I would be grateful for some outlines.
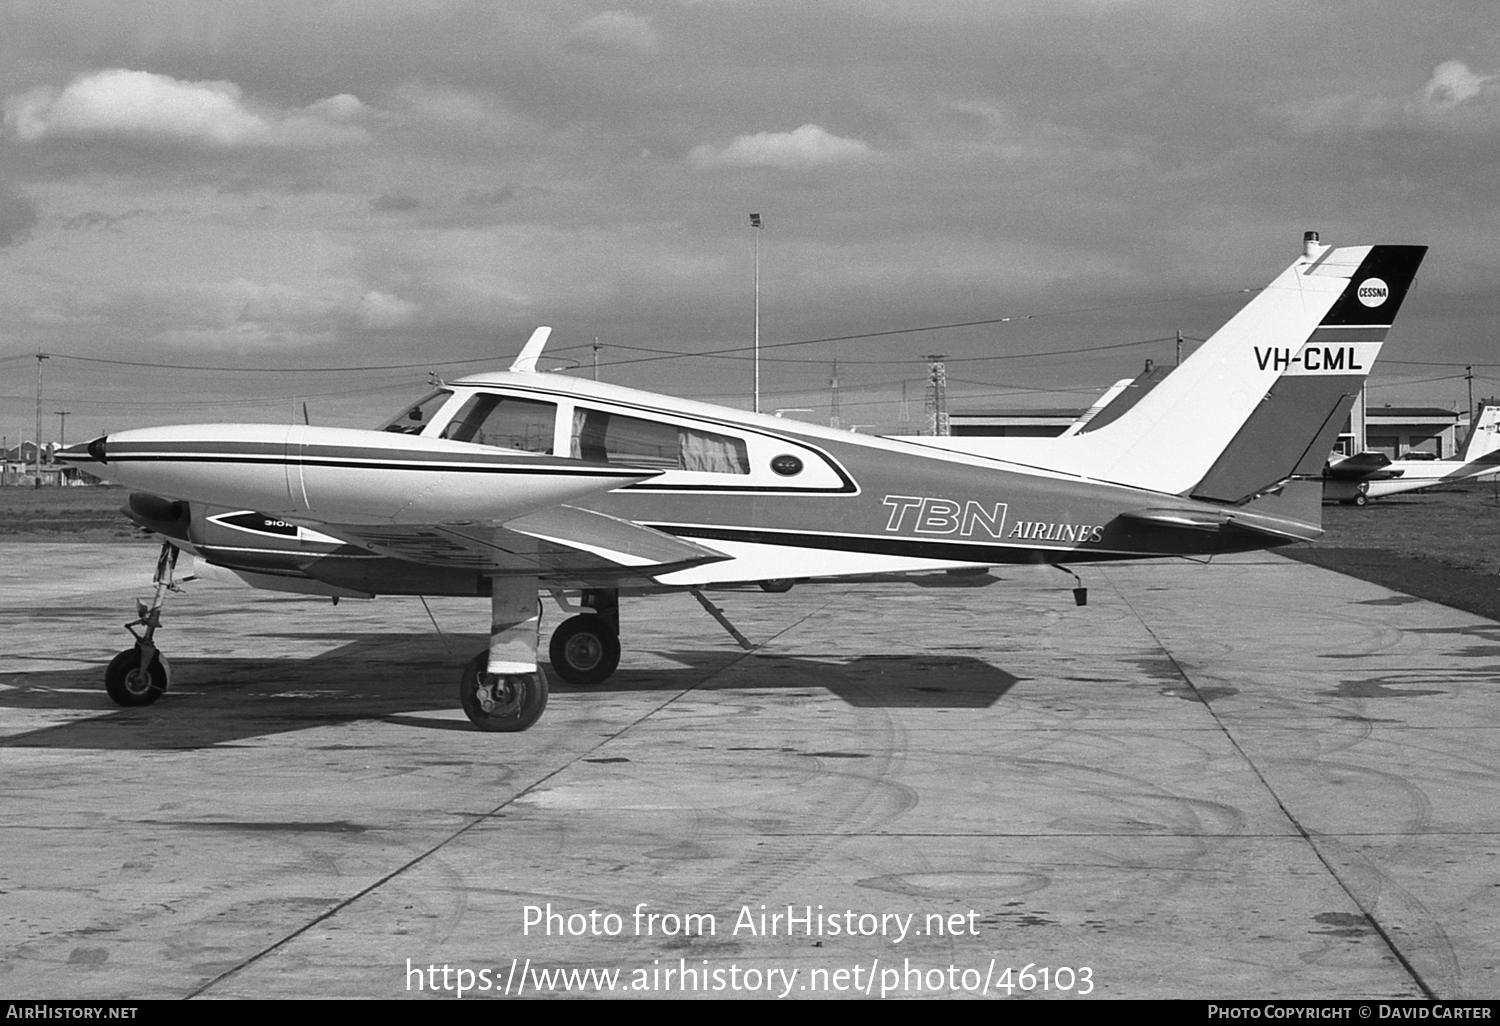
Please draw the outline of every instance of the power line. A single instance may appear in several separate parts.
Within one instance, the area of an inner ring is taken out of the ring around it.
[[[491,357],[481,357],[442,361],[425,361],[418,363],[379,365],[324,367],[237,367],[225,366],[154,363],[82,356],[64,353],[31,354],[24,357],[4,357],[0,360],[21,359],[35,359],[36,355],[81,362],[166,370],[180,370],[225,373],[351,373],[422,369],[476,363],[496,362]]]
[[[288,398],[315,399],[362,395],[375,395],[386,392],[411,392],[410,382],[355,389],[314,393],[297,391],[290,391],[276,396],[221,398],[194,400],[176,399],[168,401],[133,400],[110,398],[91,398],[68,395],[65,400],[70,403],[96,406],[156,408],[190,408],[243,406],[248,407],[286,402]],[[29,396],[0,394],[0,399],[20,400],[33,398]]]
[[[760,345],[761,350],[844,341],[885,337],[906,334],[1029,321],[1082,314],[1140,308],[1164,304],[1259,292],[1264,288],[1260,287],[1139,302],[1132,304],[1115,304],[1105,307],[1091,307],[941,324],[791,341]],[[693,353],[654,356],[614,362],[606,366],[619,366],[657,361],[677,357],[707,357],[746,352],[750,347],[739,346]],[[1051,353],[1037,353],[971,358],[967,359],[1016,359],[1037,355],[1055,355]],[[1119,346],[1070,350],[1064,352],[1090,352]],[[907,361],[868,361],[873,362],[911,362]],[[1122,345],[1136,345],[1145,343],[1127,343]]]

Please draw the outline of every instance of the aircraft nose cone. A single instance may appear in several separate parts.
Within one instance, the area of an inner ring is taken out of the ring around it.
[[[101,436],[89,442],[77,444],[60,449],[54,454],[54,458],[60,461],[76,463],[81,463],[88,459],[92,459],[100,463],[107,463],[107,458],[106,446],[107,436]]]

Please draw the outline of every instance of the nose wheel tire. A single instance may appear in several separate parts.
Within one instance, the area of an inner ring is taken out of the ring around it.
[[[621,655],[621,646],[618,636],[602,616],[594,614],[584,614],[567,619],[553,632],[549,645],[549,655],[553,668],[562,679],[575,686],[590,686],[602,683],[612,675],[618,666]]]
[[[462,673],[459,688],[461,704],[470,721],[481,730],[497,732],[517,732],[527,730],[541,716],[547,704],[548,690],[546,678],[539,666],[535,672],[514,674],[487,674],[489,654],[487,650],[477,654]]]
[[[149,665],[142,667],[142,651],[138,646],[120,652],[110,662],[105,673],[105,687],[109,696],[116,704],[128,707],[149,705],[155,702],[168,687],[168,674],[166,665],[159,652],[153,652]]]

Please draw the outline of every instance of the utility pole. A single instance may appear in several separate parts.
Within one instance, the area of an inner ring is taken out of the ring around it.
[[[34,487],[40,489],[42,477],[42,463],[41,430],[43,383],[43,361],[49,358],[47,354],[37,353],[37,380],[35,441],[36,455],[36,476]]]
[[[761,215],[757,213],[750,213],[750,220],[754,233],[754,309],[753,412],[761,413],[760,384],[760,285],[759,262],[760,237],[762,225]]]
[[[599,365],[598,363],[600,346],[598,336],[594,336],[592,349],[593,351],[593,381],[598,382]]]
[[[1468,412],[1469,424],[1471,431],[1474,423],[1473,380],[1472,365],[1466,365],[1466,380],[1468,384]]]
[[[1180,366],[1182,362],[1183,335],[1180,328],[1176,333],[1176,362],[1175,366]]]
[[[936,436],[947,436],[949,432],[949,420],[946,398],[946,355],[930,355],[926,394],[926,434]]]
[[[838,368],[837,357],[832,364],[829,427],[835,430],[841,429],[841,406],[840,402]]]

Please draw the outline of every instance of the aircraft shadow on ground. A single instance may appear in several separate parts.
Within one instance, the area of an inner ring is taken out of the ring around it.
[[[420,715],[425,712],[453,713],[458,707],[457,683],[462,665],[485,644],[481,636],[450,637],[448,647],[431,635],[349,634],[296,635],[296,639],[342,641],[336,648],[309,658],[171,658],[172,687],[156,704],[136,708],[116,708],[103,691],[103,666],[4,675],[0,680],[15,687],[0,692],[0,708],[99,714],[0,738],[0,747],[130,750],[194,750],[266,735],[366,720],[380,720],[421,729],[473,731],[467,720]],[[815,695],[820,688],[860,708],[983,708],[995,703],[1021,679],[973,657],[945,655],[751,656],[730,649],[658,652],[679,665],[631,670],[629,661],[608,681],[595,687],[574,687],[550,674],[552,694],[619,695],[656,692],[668,694],[703,686],[706,692],[736,689]]]

